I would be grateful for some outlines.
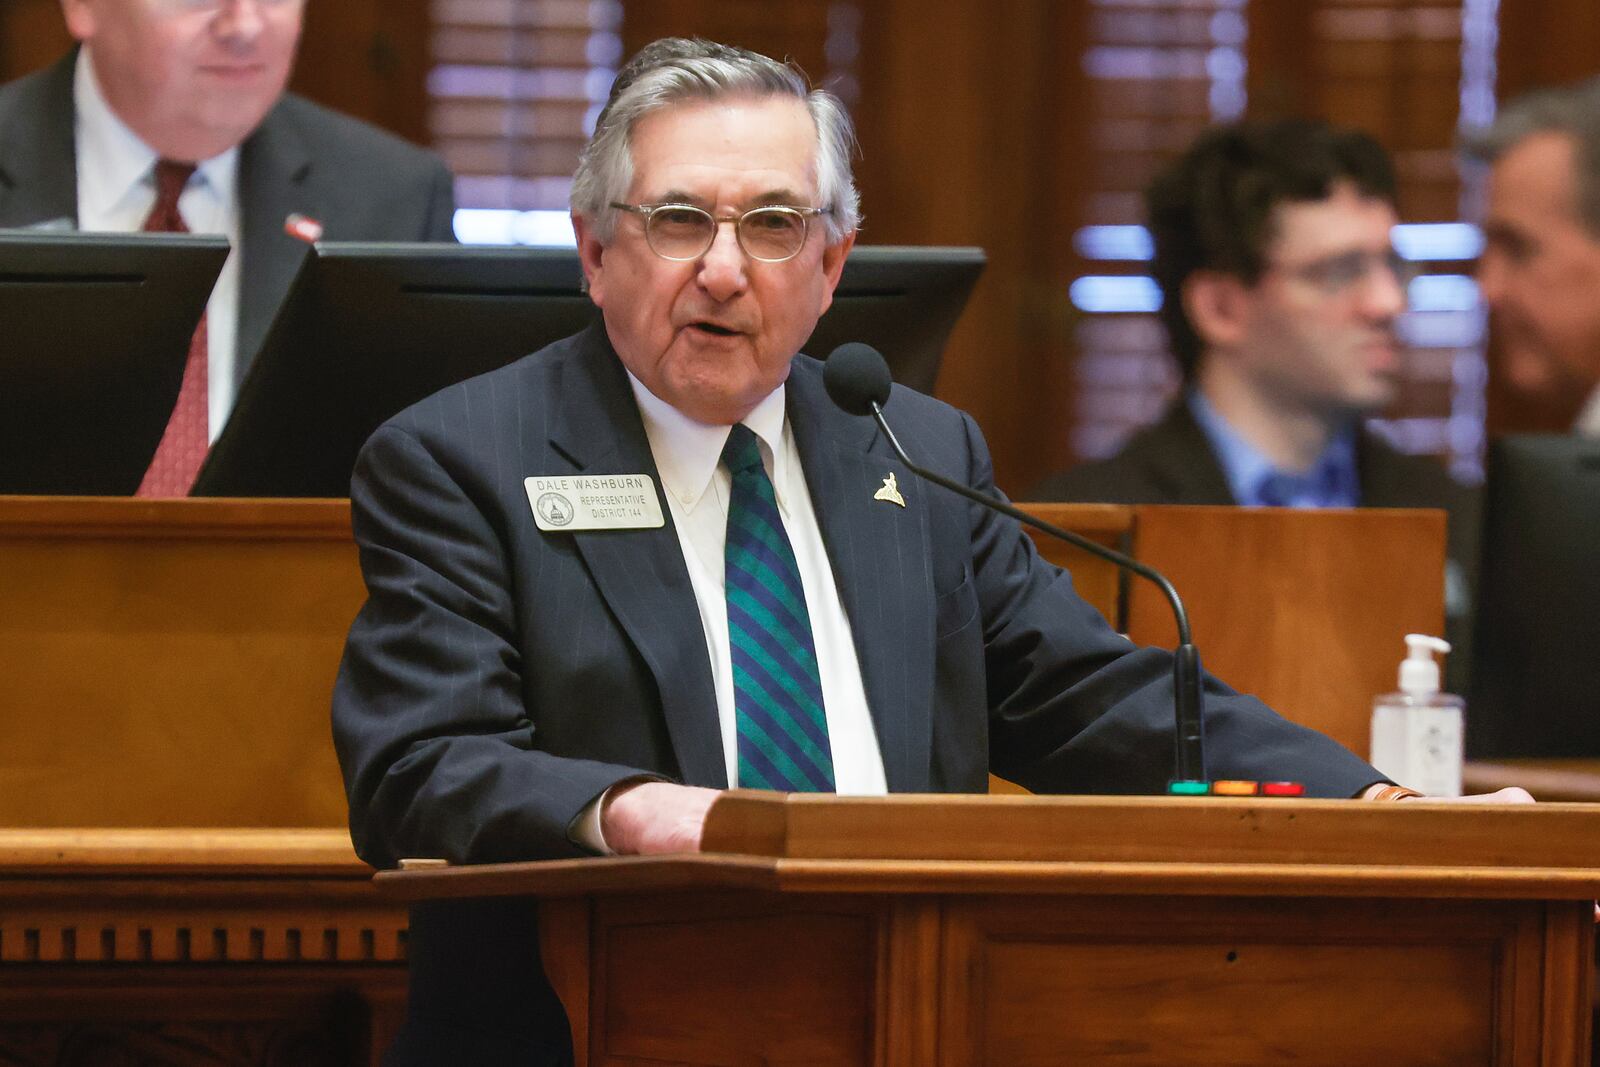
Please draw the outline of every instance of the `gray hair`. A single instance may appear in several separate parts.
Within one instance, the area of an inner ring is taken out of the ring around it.
[[[1590,232],[1600,236],[1600,78],[1593,78],[1575,85],[1538,90],[1519,97],[1504,107],[1491,126],[1465,132],[1462,146],[1469,157],[1490,165],[1530,136],[1547,132],[1566,134],[1573,139],[1578,217]]]
[[[700,39],[664,38],[644,47],[620,70],[575,172],[570,199],[571,211],[592,221],[602,242],[614,236],[618,212],[609,204],[623,200],[634,178],[630,136],[635,125],[647,115],[685,100],[712,100],[739,97],[788,96],[805,103],[817,130],[816,181],[829,245],[838,242],[859,226],[859,198],[850,168],[856,141],[850,117],[839,99],[825,90],[811,90],[803,72],[792,63],[782,63],[750,51]]]

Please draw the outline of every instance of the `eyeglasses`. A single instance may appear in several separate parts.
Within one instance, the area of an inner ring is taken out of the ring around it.
[[[1329,296],[1340,295],[1369,278],[1376,271],[1385,269],[1401,288],[1406,288],[1420,273],[1418,266],[1391,248],[1382,252],[1354,251],[1331,256],[1302,265],[1292,266],[1269,264],[1269,269],[1277,270],[1311,284]]]
[[[240,0],[166,0],[167,6],[178,11],[218,13],[224,9],[240,2]],[[293,9],[302,6],[305,0],[255,0],[257,6],[270,10]]]
[[[677,203],[633,205],[614,202],[609,206],[642,217],[647,244],[657,256],[672,261],[688,261],[698,259],[712,247],[720,223],[733,223],[738,244],[748,256],[764,262],[781,262],[793,258],[805,246],[810,218],[831,213],[827,208],[783,206],[765,206],[752,209],[736,217],[719,218],[698,207]]]

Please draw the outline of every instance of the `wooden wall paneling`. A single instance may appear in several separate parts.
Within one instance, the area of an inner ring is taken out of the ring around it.
[[[9,498],[0,501],[0,675],[7,683],[0,725],[0,823],[17,826],[344,826],[347,806],[328,733],[328,701],[345,634],[364,595],[350,534],[347,502],[160,501]]]
[[[1146,506],[1135,508],[1135,555],[1168,576],[1184,599],[1205,668],[1236,688],[1257,696],[1286,717],[1328,734],[1360,755],[1368,752],[1371,698],[1396,688],[1396,667],[1405,654],[1404,633],[1442,633],[1445,518],[1443,512],[1384,509],[1337,511]],[[1166,600],[1147,582],[1131,586],[1128,634],[1138,643],[1172,647],[1176,636]]]
[[[879,989],[876,1061],[882,1067],[921,1067],[934,1062],[938,1045],[938,1005],[944,900],[939,897],[908,897],[892,901],[879,927],[877,984]]]
[[[1027,528],[1042,558],[1070,571],[1075,591],[1120,631],[1126,627],[1126,580],[1121,569],[1107,561],[1034,529]],[[1023,510],[1043,521],[1083,536],[1104,547],[1131,555],[1134,547],[1134,510],[1120,505],[1030,503],[1022,506]]]
[[[758,51],[767,55],[795,60],[815,83],[822,80],[829,66],[825,51],[830,0],[652,0],[645,3],[628,3],[624,5],[623,26],[624,56],[629,57],[650,41],[669,36],[697,36]]]
[[[1592,0],[1499,0],[1496,96],[1502,101],[1532,89],[1569,83],[1600,73],[1600,26]]]
[[[1071,308],[1066,294],[1085,154],[1082,124],[1074,122],[1073,101],[1085,85],[1077,57],[1087,5],[1021,0],[994,6],[912,0],[880,0],[866,6],[862,35],[861,99],[856,111],[864,155],[858,167],[866,219],[863,240],[874,243],[971,244],[985,247],[990,262],[948,347],[938,395],[974,414],[989,441],[1000,486],[1013,493],[1024,490],[1068,455]]]
[[[1508,960],[1525,944],[1537,948],[1543,935],[1541,904],[1527,903],[1512,918],[1480,903],[1440,902],[1422,923],[1399,916],[1391,901],[1188,899],[1157,911],[1144,901],[1091,898],[1075,900],[1071,906],[964,900],[949,907],[941,1064],[1091,1062],[1146,1067],[1176,1063],[1225,1065],[1275,1062],[1366,1063],[1376,1047],[1399,1063],[1448,1067],[1468,1063],[1575,1062],[1537,1058],[1540,978]],[[1508,1026],[1513,1000],[1529,998],[1517,1017],[1533,1024],[1533,1046],[1514,1049]],[[1495,999],[1483,996],[1501,980]]]
[[[379,0],[306,0],[302,40],[291,88],[324,105],[362,119],[418,143],[428,142],[426,85],[430,61],[429,37],[431,22],[427,2],[392,3]]]
[[[64,54],[72,44],[62,16],[59,0],[5,0],[0,5],[0,84],[46,66]]]
[[[1252,117],[1273,118],[1304,114],[1313,95],[1315,67],[1306,52],[1314,37],[1313,22],[1317,5],[1313,3],[1298,2],[1287,4],[1249,4],[1249,23],[1246,43],[1248,111]]]
[[[769,894],[709,894],[696,900],[682,894],[595,902],[590,1011],[591,1063],[642,1062],[713,1064],[814,1063],[867,1067],[876,1061],[878,945],[884,907],[876,901],[824,897],[798,908]],[[769,994],[788,975],[806,975],[805,982],[788,984],[781,1002]],[[703,1007],[718,1004],[721,1026],[704,1026]]]

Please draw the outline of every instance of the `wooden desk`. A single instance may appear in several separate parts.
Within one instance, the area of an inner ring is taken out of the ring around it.
[[[377,895],[345,832],[345,802],[328,730],[329,697],[344,635],[363,597],[344,501],[172,501],[0,498],[0,827],[0,947],[0,1063],[101,1063],[342,1065],[371,1063],[397,1027],[405,994],[404,908]]]
[[[28,1041],[85,1042],[113,1032],[115,1050],[160,1036],[158,1061],[188,1063],[172,1049],[189,1040],[202,1051],[232,1032],[251,1042],[287,1040],[296,1019],[317,1019],[322,1043],[354,1042],[338,1061],[357,1062],[371,1049],[356,1035],[372,1033],[380,1046],[402,994],[404,908],[375,898],[348,849],[343,792],[329,738],[329,695],[347,629],[363,598],[345,501],[295,501],[0,498],[0,675],[7,687],[0,713],[0,825],[28,830],[22,837],[0,837],[0,1053],[23,1060]],[[1240,612],[1241,579],[1197,582],[1188,596],[1208,665],[1229,677],[1223,641],[1234,626],[1275,627],[1288,636],[1335,583],[1304,587],[1292,576],[1265,583],[1259,545],[1271,543],[1272,514],[1237,519],[1252,531],[1202,514],[1165,516],[1130,509],[1087,506],[1055,509],[1054,520],[1112,545],[1188,558],[1153,560],[1185,585],[1181,566],[1199,567],[1204,579],[1250,563],[1262,588],[1317,591]],[[1140,601],[1119,609],[1117,572],[1080,557],[1076,584],[1102,611],[1143,635]],[[1306,685],[1301,645],[1272,641],[1268,661]],[[1266,561],[1276,568],[1306,557],[1281,543]],[[237,858],[236,867],[207,865],[211,853]],[[1375,623],[1393,601],[1369,601]]]
[[[1464,787],[1467,792],[1490,792],[1508,786],[1522,786],[1540,801],[1555,801],[1600,803],[1600,759],[1572,759],[1540,758],[1536,759],[1508,759],[1493,761],[1469,761],[1464,770]]]
[[[1141,798],[935,797],[844,798],[731,793],[716,803],[706,829],[708,855],[518,864],[379,874],[378,882],[404,899],[536,894],[548,974],[569,1010],[581,1064],[813,1064],[909,1067],[1083,1063],[1154,1067],[1290,1063],[1576,1067],[1587,1063],[1592,900],[1600,890],[1600,810],[1577,805],[1457,807],[1441,804]]]
[[[405,909],[375,892],[368,867],[357,859],[343,830],[50,829],[0,830],[0,1062],[11,1064],[145,1063],[197,1067],[223,1064],[376,1065],[375,1051],[388,1045],[403,1015]]]
[[[4,714],[0,716],[0,825],[35,827],[343,827],[347,809],[329,734],[329,698],[345,634],[364,596],[351,536],[348,501],[158,500],[0,497],[0,678],[5,679]]]

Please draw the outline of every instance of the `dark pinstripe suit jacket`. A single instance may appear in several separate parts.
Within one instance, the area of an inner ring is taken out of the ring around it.
[[[352,492],[357,536],[370,597],[353,627],[335,696],[335,732],[351,798],[353,836],[363,856],[382,866],[403,855],[443,856],[459,863],[574,855],[566,830],[581,808],[616,780],[645,770],[706,787],[727,785],[711,673],[688,573],[672,523],[654,530],[547,533],[537,530],[522,484],[525,476],[645,472],[660,482],[626,377],[598,327],[490,374],[456,385],[399,415],[375,434],[358,463]],[[918,481],[896,461],[871,420],[842,414],[823,394],[819,362],[798,355],[788,382],[788,415],[853,632],[891,791],[983,791],[989,769],[1040,792],[1154,792],[1170,777],[1170,659],[1163,651],[1134,649],[1074,594],[1068,574],[1042,562],[1016,524]],[[1213,770],[1230,776],[1303,779],[1319,794],[1347,796],[1380,777],[1344,749],[1217,685],[1208,709]],[[890,408],[907,448],[942,473],[993,492],[988,453],[971,418],[937,401],[897,387]],[[908,506],[873,499],[874,492],[893,471]]]
[[[546,533],[537,530],[522,483],[529,475],[658,474],[621,363],[598,327],[489,374],[452,387],[395,417],[366,444],[352,482],[355,530],[370,596],[352,629],[334,697],[334,729],[358,852],[380,867],[412,854],[475,863],[576,855],[566,831],[579,811],[616,780],[645,771],[704,786],[726,786],[714,690],[697,607],[672,521],[659,530]],[[1133,648],[1075,595],[1067,574],[1040,561],[1018,525],[919,482],[894,459],[871,420],[842,414],[824,396],[819,362],[797,355],[787,386],[788,414],[858,653],[891,791],[983,791],[989,769],[1039,791],[1157,792],[1170,776],[1172,700],[1168,654]],[[562,1009],[538,970],[537,927],[528,901],[495,900],[421,905],[412,918],[410,1016],[387,1063],[565,1064],[570,1054]],[[1350,796],[1381,776],[1334,742],[1284,721],[1256,701],[1212,684],[1208,724],[1212,771],[1223,776],[1303,779],[1317,795]],[[928,466],[993,492],[988,451],[969,416],[898,386],[889,405],[904,444]],[[893,471],[907,507],[873,499]]]

